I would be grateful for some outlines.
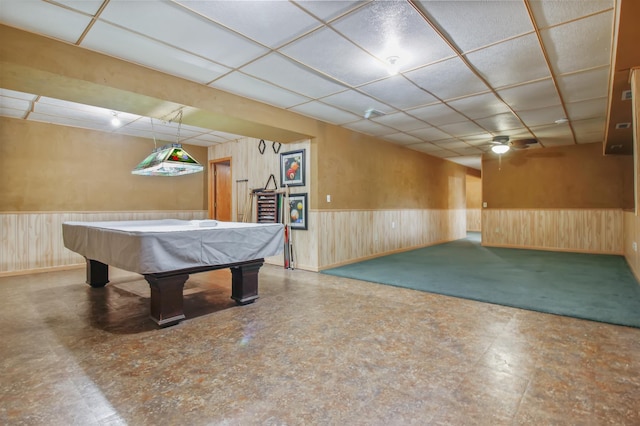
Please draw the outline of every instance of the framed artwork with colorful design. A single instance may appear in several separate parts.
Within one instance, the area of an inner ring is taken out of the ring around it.
[[[290,194],[289,199],[289,212],[290,226],[292,230],[295,229],[307,230],[307,217],[308,213],[307,202],[307,193],[301,193],[297,194]]]
[[[301,150],[285,152],[280,154],[280,173],[281,187],[283,188],[287,186],[305,186],[305,173],[306,169],[305,154],[305,149]]]

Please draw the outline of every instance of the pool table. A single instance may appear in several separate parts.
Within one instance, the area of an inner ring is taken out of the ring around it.
[[[142,274],[151,287],[150,316],[160,327],[173,325],[184,319],[183,304],[183,288],[190,274],[218,269],[231,268],[232,286],[231,297],[240,305],[252,303],[258,298],[258,273],[266,257],[274,256],[283,252],[283,224],[271,223],[267,224],[227,222],[208,220],[188,220],[167,219],[161,220],[87,222],[63,222],[63,239],[65,247],[85,257],[87,283],[93,287],[104,287],[109,281],[108,266]]]

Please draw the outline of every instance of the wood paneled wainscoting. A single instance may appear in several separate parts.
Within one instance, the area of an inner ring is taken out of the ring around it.
[[[316,215],[318,235],[319,268],[324,269],[380,256],[459,239],[466,237],[466,209],[434,210],[415,210],[380,210],[318,211]]]
[[[205,219],[208,211],[202,210],[193,211],[156,211],[114,212],[20,212],[0,213],[0,276],[16,275],[25,273],[42,272],[49,270],[62,269],[84,264],[84,258],[64,247],[62,236],[62,223],[68,221],[108,221],[164,219],[169,218],[189,220]]]
[[[489,246],[580,252],[612,254],[623,254],[623,211],[619,209],[484,209],[482,215],[482,245]]]
[[[482,209],[477,209],[470,208],[466,209],[466,213],[467,231],[480,232],[481,230],[481,223]]]
[[[638,216],[632,211],[624,211],[624,252],[625,258],[637,280],[640,282],[640,255],[638,251],[638,245],[640,245],[640,216]],[[634,247],[634,242],[635,244],[635,250]]]

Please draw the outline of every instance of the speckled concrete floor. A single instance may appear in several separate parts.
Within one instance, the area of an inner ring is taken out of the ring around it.
[[[0,322],[2,327],[0,401],[0,424],[93,425],[408,425],[567,425],[640,425],[640,330],[533,312],[397,288],[265,265],[260,272],[260,298],[255,304],[239,307],[230,298],[230,274],[228,270],[191,275],[185,291],[185,312],[188,319],[176,326],[160,329],[148,318],[149,289],[142,277],[112,269],[112,283],[100,290],[85,285],[84,269],[0,279]]]

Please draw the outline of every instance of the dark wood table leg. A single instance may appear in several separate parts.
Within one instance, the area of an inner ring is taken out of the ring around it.
[[[145,275],[145,279],[149,283],[151,291],[150,312],[150,316],[158,325],[163,327],[173,325],[179,322],[185,318],[183,310],[183,295],[184,283],[188,280],[189,274],[179,274],[177,275],[159,277],[152,275]]]
[[[108,265],[95,260],[90,259],[86,259],[86,283],[93,287],[104,287],[109,281],[109,276]]]
[[[231,298],[241,305],[252,303],[258,298],[258,273],[263,263],[262,259],[260,261],[239,266],[231,267],[232,279],[232,294]]]

